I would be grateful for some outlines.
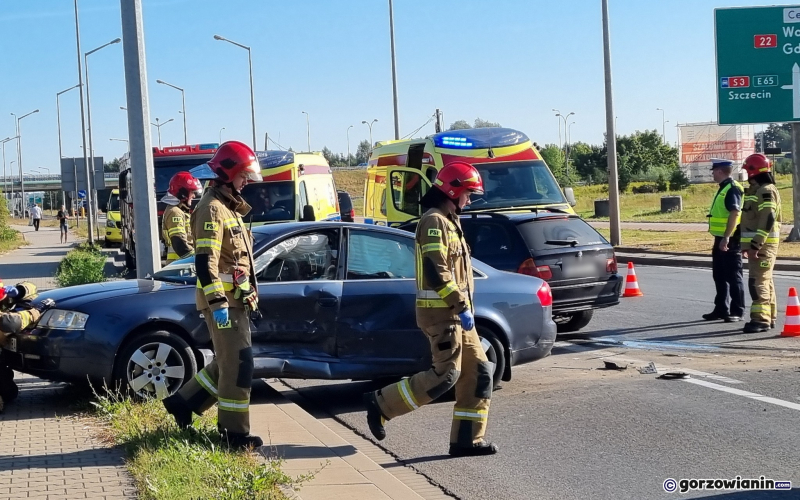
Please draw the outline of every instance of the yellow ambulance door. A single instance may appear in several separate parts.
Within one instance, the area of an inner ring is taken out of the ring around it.
[[[389,226],[398,226],[411,219],[422,216],[421,199],[432,185],[422,172],[414,168],[402,167],[389,167],[389,186],[386,198],[386,215]]]

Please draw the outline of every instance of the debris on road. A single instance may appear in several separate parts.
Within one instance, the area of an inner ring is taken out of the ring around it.
[[[626,370],[628,366],[627,364],[623,365],[610,361],[603,361],[604,365],[604,367],[598,369],[605,370]]]
[[[645,366],[638,369],[641,374],[655,374],[657,373],[657,369],[654,363],[655,362],[650,362],[649,364]]]
[[[690,378],[689,374],[682,372],[667,372],[656,378],[666,380],[679,380],[683,379]]]

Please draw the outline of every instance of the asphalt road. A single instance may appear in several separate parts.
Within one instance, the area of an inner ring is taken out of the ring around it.
[[[626,299],[616,308],[597,312],[593,322],[580,334],[561,338],[549,358],[513,369],[513,379],[493,394],[488,437],[500,445],[501,453],[492,457],[451,459],[446,456],[452,401],[439,402],[387,423],[388,438],[379,445],[459,499],[587,499],[697,498],[743,499],[800,498],[800,338],[780,338],[775,331],[758,335],[743,335],[740,324],[698,322],[700,315],[713,309],[710,271],[658,267],[636,269],[645,298]],[[359,395],[375,387],[365,382],[287,381],[301,393],[308,411],[333,415],[360,434],[369,435]],[[696,491],[683,494],[664,492],[665,479],[732,479],[737,476],[792,481],[795,489],[787,492],[723,491]],[[691,375],[687,380],[664,380],[637,370],[653,361],[661,372],[684,371]],[[775,281],[783,308],[789,285],[800,285],[799,276],[782,275]],[[621,371],[600,370],[604,358],[629,367]]]

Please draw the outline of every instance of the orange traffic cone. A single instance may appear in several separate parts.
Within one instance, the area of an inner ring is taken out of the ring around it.
[[[795,337],[800,335],[800,300],[797,291],[794,287],[790,287],[789,292],[789,296],[786,309],[785,321],[783,331],[781,332],[781,336]]]
[[[630,260],[628,263],[628,270],[623,297],[639,297],[644,296],[640,289],[638,283],[635,272],[633,263]]]

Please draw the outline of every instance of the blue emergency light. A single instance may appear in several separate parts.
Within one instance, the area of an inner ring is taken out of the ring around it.
[[[523,133],[513,129],[498,127],[482,128],[460,130],[443,132],[431,136],[436,147],[455,149],[482,149],[503,147],[517,145],[529,140],[527,136]]]

